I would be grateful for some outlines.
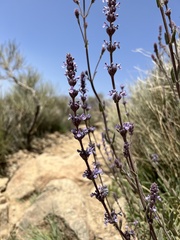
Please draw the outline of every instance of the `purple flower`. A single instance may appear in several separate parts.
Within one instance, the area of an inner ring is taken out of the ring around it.
[[[121,88],[121,90],[119,93],[116,89],[112,89],[114,90],[109,91],[109,95],[112,96],[113,101],[116,103],[118,103],[121,99],[122,98],[126,96],[126,92]]]
[[[95,145],[93,144],[91,145],[90,143],[89,146],[85,149],[87,150],[76,150],[78,151],[80,155],[83,160],[87,161],[90,155],[95,153]],[[88,172],[88,174],[92,174],[90,173]]]
[[[79,90],[83,95],[87,92],[86,85],[86,76],[84,72],[82,72],[80,78],[80,90]]]
[[[138,222],[140,221],[136,220],[133,222],[134,226],[136,226],[140,223]]]
[[[81,120],[78,115],[76,116],[70,114],[68,119],[71,119],[74,125],[74,127],[75,125],[77,129],[79,125],[80,125],[81,121]]]
[[[123,127],[127,132],[128,130],[131,136],[133,133],[134,125],[133,124],[129,122],[125,122],[124,124],[123,122]]]
[[[71,109],[75,114],[78,109],[79,109],[80,105],[79,101],[75,101],[75,102],[71,100],[70,99],[69,105]]]
[[[72,79],[76,77],[75,76],[77,71],[77,66],[75,62],[74,63],[74,58],[70,55],[72,54],[67,54],[66,57],[66,62],[64,64],[65,68],[66,66],[66,71],[65,75],[66,75],[68,79]]]
[[[69,89],[69,94],[72,99],[76,99],[75,98],[78,94],[78,90],[75,90],[71,85],[70,91]]]
[[[117,70],[117,69],[121,69],[120,64],[115,64],[111,63],[111,65],[109,65],[106,63],[105,62],[105,67],[106,67],[110,76],[113,77],[115,74]]]
[[[83,139],[88,132],[88,130],[86,128],[84,129],[79,128],[77,131],[77,129],[73,129],[70,131],[74,134],[74,138],[80,141],[81,140]]]
[[[88,127],[88,129],[89,133],[93,133],[94,132],[96,128],[93,126],[92,126]]]
[[[93,178],[92,171],[88,169],[86,170],[85,170],[82,176],[85,178],[85,177],[89,179],[90,180],[94,179]]]
[[[95,179],[99,176],[98,175],[103,173],[102,169],[100,167],[100,163],[96,162],[93,163],[94,167],[93,170],[88,170],[90,169],[85,170],[83,174],[83,177],[86,177],[91,180],[94,179]]]
[[[103,11],[106,16],[107,21],[111,23],[113,23],[116,19],[118,16],[118,14],[116,12],[116,8],[119,7],[120,3],[116,3],[116,0],[108,0],[104,1],[107,3],[107,6],[104,6]]]
[[[129,157],[129,150],[130,144],[127,142],[125,142],[124,145],[124,150],[123,151],[124,157],[127,157],[125,158]]]
[[[118,93],[114,88],[113,90],[109,91],[109,95],[112,96],[113,101],[116,103],[118,103],[121,99],[121,95],[119,94]]]
[[[131,235],[134,239],[135,236],[135,234],[134,230],[129,230],[127,225],[126,229],[127,229],[124,234],[125,234],[125,236],[127,240],[131,240]]]
[[[151,214],[155,213],[157,211],[156,206],[157,199],[159,201],[161,201],[161,199],[159,195],[159,191],[158,187],[156,183],[153,183],[150,188],[150,193],[145,199],[148,203],[148,208]],[[152,214],[149,220],[149,221],[153,221],[152,216]]]
[[[105,199],[108,194],[108,188],[105,184],[104,186],[99,186],[97,191],[97,188],[93,194],[92,192],[90,196],[92,197],[95,196],[98,200],[102,202],[103,200],[104,202],[104,197]]]
[[[76,114],[78,115],[72,115],[70,114],[68,119],[71,119],[73,123],[77,128],[83,120],[84,121],[85,121],[90,119],[91,117],[91,115],[90,114],[86,114],[82,113],[81,115]],[[87,132],[90,130],[86,129]]]
[[[93,172],[94,178],[97,178],[98,175],[103,173],[102,169],[100,168],[101,164],[98,162],[93,162],[93,166],[94,166]]]
[[[159,158],[157,154],[154,153],[150,155],[151,160],[155,163],[158,163]]]
[[[104,21],[103,28],[106,28],[106,32],[111,38],[112,36],[118,28],[118,25],[114,26],[115,25],[110,26],[105,22]],[[103,47],[106,49],[105,45],[103,43]]]
[[[116,213],[113,209],[110,214],[110,215],[106,212],[104,215],[104,221],[106,226],[108,223],[112,224],[117,223],[118,219],[117,221],[117,215],[121,215],[121,213]]]
[[[115,41],[113,44],[110,42],[108,43],[105,39],[104,42],[103,47],[107,49],[110,53],[112,53],[117,49],[115,48],[120,48],[120,43]]]
[[[122,164],[119,159],[116,158],[114,162],[114,166],[117,168],[121,168],[120,169],[122,168]]]
[[[117,131],[121,134],[124,139],[126,139],[126,135],[128,131],[130,135],[133,135],[134,128],[134,124],[129,122],[125,122],[125,124],[124,122],[122,128],[121,125],[117,124],[115,128],[116,128]]]

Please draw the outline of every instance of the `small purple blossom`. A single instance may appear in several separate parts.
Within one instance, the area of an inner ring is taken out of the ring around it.
[[[78,128],[80,129],[73,129],[70,131],[74,134],[74,138],[78,140],[82,140],[88,132],[88,131],[85,127],[85,129]]]
[[[121,93],[123,92],[119,92],[118,94],[118,91],[114,89],[110,91],[109,90],[109,95],[112,96],[113,101],[116,103],[118,103],[120,101],[124,94]]]
[[[133,135],[134,125],[133,124],[129,122],[125,122],[124,124],[123,122],[123,128],[127,131],[129,131],[129,134],[132,135]]]
[[[157,154],[154,153],[150,155],[150,159],[151,157],[152,162],[157,163],[158,163],[159,157]]]
[[[74,101],[70,100],[69,105],[71,109],[75,114],[78,109],[79,109],[80,105],[79,101]]]
[[[88,127],[88,129],[89,133],[93,133],[94,132],[96,128],[93,126],[92,126]]]
[[[80,76],[80,91],[83,95],[87,92],[86,85],[86,76],[84,72],[82,72]]]
[[[112,36],[118,28],[120,26],[116,25],[117,26],[112,25],[110,26],[105,22],[104,21],[103,28],[106,28],[106,32],[111,38]],[[106,46],[104,45],[103,45],[104,47]]]
[[[129,229],[129,227],[127,226],[125,227],[126,229],[125,233],[124,233],[127,240],[131,240],[131,235],[134,239],[135,236],[135,234],[134,230]]]
[[[108,223],[110,224],[113,224],[118,222],[117,215],[121,215],[121,213],[116,213],[113,209],[110,214],[110,215],[106,212],[104,215],[104,222],[106,226]]]
[[[119,2],[117,3],[116,4],[116,0],[109,0],[107,1],[108,0],[102,2],[106,2],[107,4],[107,6],[104,6],[103,11],[106,17],[106,20],[110,23],[112,23],[117,19],[118,15],[116,12],[116,8],[118,8],[120,4]]]
[[[102,202],[103,200],[104,202],[104,198],[106,198],[108,194],[108,188],[105,184],[104,186],[99,186],[97,191],[97,188],[93,194],[92,192],[90,196],[92,197],[95,196],[98,200]]]
[[[113,44],[111,42],[107,42],[105,39],[104,42],[103,47],[107,49],[110,53],[113,53],[116,49],[117,48],[121,49],[120,48],[120,43],[115,41]]]
[[[76,126],[77,129],[82,121],[87,121],[85,120],[90,119],[90,115],[88,114],[81,113],[83,114],[79,115],[74,115],[70,114],[68,119],[71,119],[73,124],[75,125],[73,126]],[[77,108],[76,109],[77,111]]]
[[[81,108],[84,110],[89,111],[91,109],[91,105],[90,107],[87,102],[83,101],[83,104],[81,104]],[[82,100],[82,97],[81,98]]]
[[[75,62],[74,63],[74,58],[70,55],[72,54],[67,54],[66,57],[66,62],[64,64],[65,68],[66,66],[66,70],[65,74],[69,81],[71,78],[71,80],[75,80],[75,76],[77,71],[77,66]],[[69,84],[71,86],[75,86],[70,84]]]
[[[94,170],[93,168],[93,173],[96,179],[98,175],[98,174],[102,174],[103,172],[101,168],[100,169],[101,165],[99,162],[93,162]]]
[[[122,164],[120,160],[116,158],[114,162],[114,166],[117,168],[121,168],[120,169],[122,168]]]
[[[95,154],[95,145],[93,144],[89,144],[89,146],[85,149],[87,150],[78,150],[76,151],[80,153],[79,154],[83,160],[87,161],[89,157],[91,154]]]
[[[124,122],[122,128],[118,123],[115,128],[116,128],[116,129],[123,137],[124,138],[125,138],[128,131],[130,135],[133,135],[134,128],[134,124],[129,122]]]
[[[136,220],[133,222],[134,226],[136,226],[140,223],[138,222],[140,221]]]
[[[90,180],[94,179],[93,175],[91,170],[87,169],[86,169],[83,174],[82,176],[85,178],[85,177],[89,179]]]
[[[103,173],[102,168],[101,170],[100,165],[97,161],[96,164],[94,161],[93,166],[94,164],[93,169],[94,170],[88,170],[90,169],[85,170],[83,174],[83,177],[86,177],[91,180],[94,179],[95,179],[99,176],[98,175]]]
[[[156,212],[157,211],[156,206],[157,199],[159,201],[161,201],[161,199],[159,195],[159,191],[158,187],[156,183],[153,183],[150,188],[150,194],[146,197],[145,198],[145,199],[148,203],[148,208],[151,214],[151,216],[149,220],[149,221],[153,221],[152,216],[152,214]]]
[[[75,98],[78,94],[78,90],[77,90],[72,87],[69,89],[69,94],[72,99],[76,99]]]
[[[87,77],[85,73],[83,72],[82,71],[80,78],[80,87],[79,91],[81,94],[81,108],[85,111],[83,112],[88,111],[92,108],[88,105],[87,101],[87,99],[86,92],[87,92],[86,85],[86,79]],[[91,117],[90,113],[89,116],[87,113],[87,117],[86,120],[89,120]]]
[[[108,72],[111,77],[114,77],[115,74],[118,69],[122,69],[121,68],[120,64],[115,64],[111,63],[111,65],[108,65],[106,62],[105,64],[106,69],[107,67]]]
[[[91,117],[92,116],[88,113],[87,115],[86,113],[86,119],[84,120],[89,120]]]
[[[124,88],[120,87],[121,89],[121,91],[119,92],[115,89],[114,89],[110,91],[109,90],[109,95],[112,96],[113,101],[116,103],[117,103],[122,99],[120,98],[124,98],[126,95],[126,91],[125,93]]]
[[[130,144],[127,142],[124,143],[124,147],[123,151],[124,157],[127,157],[125,158],[129,157],[129,150]]]

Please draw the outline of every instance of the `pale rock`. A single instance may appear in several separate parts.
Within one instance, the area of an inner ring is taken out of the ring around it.
[[[69,157],[69,159],[65,159],[60,156],[52,156],[48,154],[42,154],[36,158],[28,160],[14,175],[9,183],[7,187],[6,194],[9,198],[14,199],[22,199],[30,196],[34,192],[38,192],[42,191],[44,187],[48,184],[48,182],[54,179],[59,179],[66,178],[74,180],[77,180],[85,182],[86,180],[81,177],[84,170],[85,169],[83,161],[79,164],[81,159],[77,158],[77,154],[74,154]]]
[[[86,209],[84,199],[80,189],[77,184],[76,184],[71,180],[67,179],[63,179],[59,180],[51,180],[44,189],[40,196],[38,196],[35,202],[25,212],[20,221],[17,225],[19,229],[20,234],[22,230],[27,230],[28,227],[32,226],[36,226],[42,223],[45,218],[50,214],[53,214],[60,217],[78,237],[79,240],[87,240],[92,239],[91,236],[92,234],[87,223],[86,218]]]
[[[1,192],[5,191],[7,183],[8,183],[9,179],[7,178],[0,178],[0,192]]]
[[[84,161],[79,156],[76,150],[80,148],[78,142],[67,136],[62,135],[57,138],[57,145],[55,145],[54,140],[52,146],[44,149],[43,154],[39,155],[30,154],[21,152],[18,156],[18,167],[15,172],[12,171],[13,175],[7,185],[6,190],[3,194],[9,205],[7,229],[11,230],[17,227],[19,229],[19,233],[22,233],[20,228],[26,229],[31,225],[41,226],[43,223],[45,218],[53,214],[57,217],[59,225],[64,228],[66,233],[73,237],[68,239],[73,240],[79,239],[86,240],[102,239],[105,240],[113,240],[120,239],[119,235],[112,225],[104,226],[104,210],[100,202],[96,199],[89,196],[94,190],[92,182],[81,176],[86,168]],[[104,173],[102,176],[104,182],[108,183],[107,177]],[[11,161],[16,161],[16,155],[13,155]],[[89,160],[91,164],[93,160],[91,156]],[[88,139],[85,145],[88,146]],[[3,199],[3,205],[5,203]]]
[[[4,230],[5,230],[6,227],[8,222],[8,214],[9,204],[7,203],[3,203],[5,204],[0,204],[0,232]]]

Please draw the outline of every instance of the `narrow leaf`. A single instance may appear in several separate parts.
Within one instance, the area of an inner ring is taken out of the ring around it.
[[[166,32],[164,35],[165,41],[168,46],[169,42],[168,37]]]
[[[175,78],[174,71],[175,70],[171,69],[171,78],[173,83],[177,82],[176,81]]]
[[[169,217],[168,228],[171,229],[174,223],[174,212],[172,211]]]
[[[176,31],[174,31],[171,38],[171,43],[174,43],[176,38],[175,39],[176,33]]]
[[[158,0],[156,0],[157,6],[159,9],[160,7],[160,1]]]
[[[112,143],[114,143],[115,139],[115,133],[113,134]]]
[[[102,105],[100,102],[99,105],[99,111],[102,112],[105,110],[105,105]]]

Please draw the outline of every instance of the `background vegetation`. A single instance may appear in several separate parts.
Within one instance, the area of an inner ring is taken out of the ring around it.
[[[20,149],[27,149],[33,151],[31,143],[34,137],[42,137],[47,133],[52,133],[56,131],[63,133],[70,129],[71,122],[67,121],[68,115],[68,99],[64,96],[56,96],[53,86],[43,82],[39,73],[31,67],[26,65],[24,60],[19,51],[16,44],[12,42],[0,45],[0,76],[1,80],[10,82],[10,88],[3,96],[1,93],[0,102],[1,115],[0,120],[0,154],[1,174],[5,174],[3,171],[3,167],[6,161],[7,154],[16,152]]]
[[[5,168],[7,155],[15,152],[21,149],[27,149],[31,151],[37,151],[32,144],[32,140],[35,138],[43,138],[48,133],[52,133],[57,131],[61,133],[66,133],[70,131],[72,122],[68,121],[69,109],[68,104],[69,100],[67,96],[57,96],[54,86],[44,82],[40,74],[30,66],[27,66],[15,42],[9,42],[9,43],[0,45],[0,79],[3,81],[9,81],[10,85],[9,89],[7,90],[5,94],[1,94],[0,99],[0,109],[1,113],[0,118],[0,175],[6,175]],[[89,104],[93,107],[93,111],[97,113],[92,119],[92,123],[98,122],[99,114],[98,109],[98,105],[96,102],[94,97],[89,97]]]
[[[132,141],[131,151],[137,167],[139,179],[143,186],[144,191],[148,196],[148,191],[151,182],[157,182],[160,191],[161,201],[158,205],[159,216],[165,220],[156,226],[158,230],[158,239],[164,239],[163,231],[159,227],[165,228],[166,226],[170,239],[179,239],[180,218],[179,220],[180,212],[179,200],[180,192],[180,137],[180,106],[169,83],[167,78],[171,79],[171,65],[169,61],[164,61],[163,66],[166,70],[165,72],[157,66],[150,70],[146,78],[137,80],[134,86],[131,86],[130,91],[130,95],[128,99],[128,111],[130,121],[134,123],[135,129]],[[135,219],[138,220],[141,231],[139,231],[139,239],[146,239],[147,230],[144,224],[144,214],[141,213],[141,209],[137,195],[131,192],[125,178],[123,181],[124,193],[129,204],[127,206],[127,217],[130,222],[134,222]],[[110,126],[113,127],[118,120],[115,107],[111,105],[108,112]],[[122,146],[118,143],[122,142],[121,137],[116,133],[115,142],[116,147],[119,151]],[[115,190],[119,193],[117,182],[113,182],[113,186],[117,185]],[[125,109],[123,112],[124,117],[127,118]]]

